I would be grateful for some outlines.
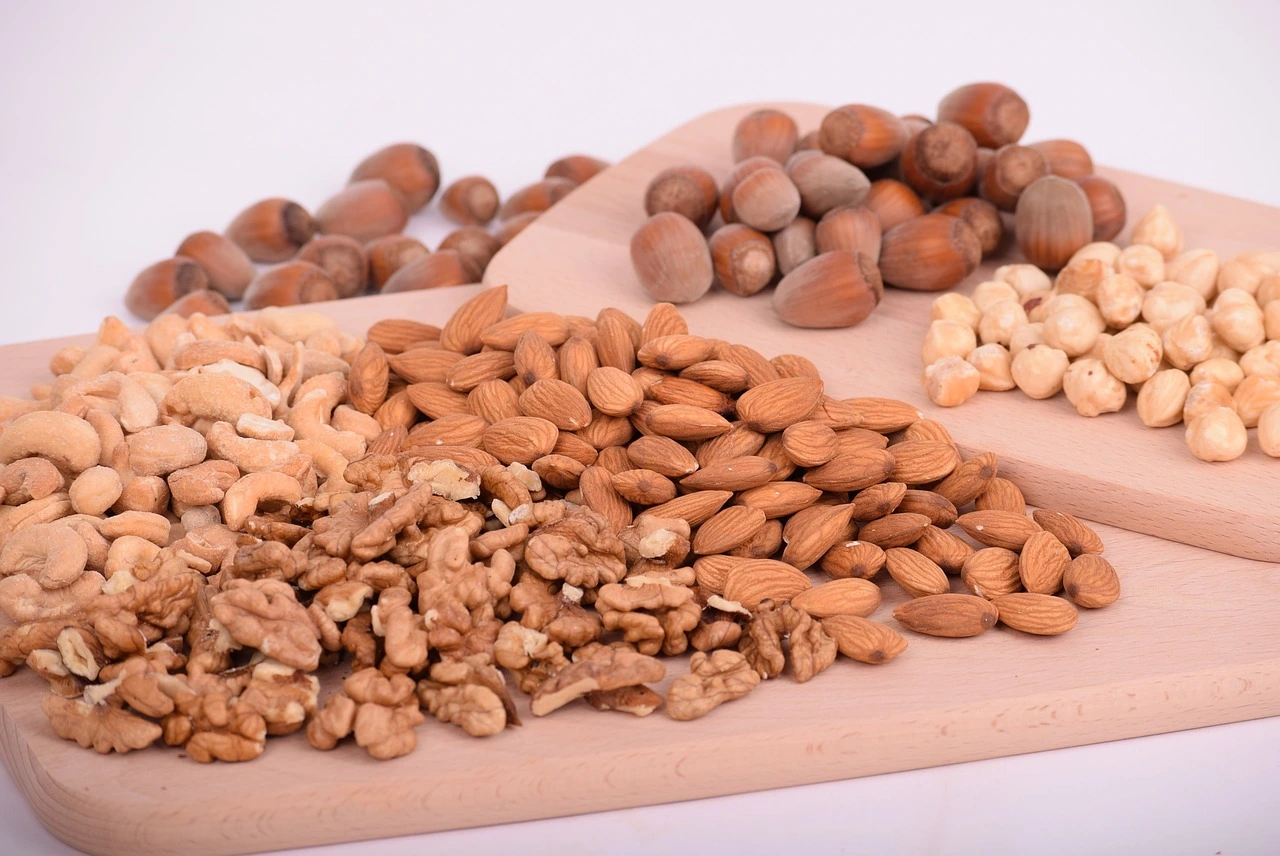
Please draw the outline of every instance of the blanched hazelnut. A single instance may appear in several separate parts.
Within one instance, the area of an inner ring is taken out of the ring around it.
[[[1196,249],[1183,252],[1166,266],[1165,275],[1166,279],[1184,284],[1193,288],[1207,300],[1211,299],[1217,290],[1217,281],[1220,265],[1220,261],[1216,252],[1206,249]]]
[[[1017,302],[1021,299],[1018,292],[1010,283],[997,280],[981,282],[976,286],[970,297],[981,312],[985,313],[988,308],[995,303],[1007,300]]]
[[[1043,332],[1043,323],[1030,323],[1019,326],[1010,338],[1009,349],[1011,356],[1015,356],[1024,349],[1033,345],[1045,344]]]
[[[922,346],[921,353],[923,363],[927,366],[945,357],[952,356],[964,357],[977,346],[977,338],[973,328],[963,322],[943,319],[931,322]]]
[[[1213,344],[1213,333],[1207,318],[1202,315],[1187,315],[1170,324],[1162,333],[1165,360],[1175,368],[1187,370],[1210,357]]]
[[[1156,204],[1133,226],[1130,239],[1133,244],[1148,245],[1159,251],[1165,260],[1173,260],[1181,250],[1183,245],[1183,238],[1181,229],[1165,206]]]
[[[1003,345],[996,343],[989,343],[974,349],[965,359],[978,370],[980,377],[979,387],[981,390],[1006,391],[1015,387],[1011,371],[1012,355]]]
[[[1264,314],[1252,294],[1239,289],[1229,289],[1219,294],[1214,303],[1212,314],[1212,328],[1221,340],[1238,352],[1244,352],[1263,343],[1266,339]]]
[[[1262,277],[1259,281],[1257,289],[1255,293],[1257,302],[1264,309],[1273,302],[1280,301],[1280,274],[1271,274]]]
[[[1043,335],[1046,343],[1065,352],[1070,357],[1082,356],[1091,349],[1101,331],[1096,319],[1096,312],[1090,313],[1086,308],[1079,306],[1067,306],[1059,310],[1051,312],[1044,322]]]
[[[1140,420],[1148,427],[1169,427],[1181,421],[1183,408],[1191,386],[1187,373],[1176,369],[1167,369],[1158,372],[1143,384],[1137,399],[1137,409]]]
[[[1240,356],[1239,364],[1246,377],[1253,376],[1280,377],[1280,340],[1265,343],[1249,350]]]
[[[931,321],[944,320],[955,321],[966,324],[976,332],[982,313],[970,297],[954,292],[948,292],[934,299],[931,309]]]
[[[1187,426],[1186,443],[1191,452],[1198,458],[1205,461],[1229,461],[1239,457],[1244,452],[1247,445],[1247,432],[1245,426],[1236,412],[1227,408],[1218,408],[1200,416]]]
[[[1217,381],[1229,390],[1234,390],[1244,378],[1244,373],[1236,360],[1218,357],[1205,360],[1194,367],[1190,374],[1190,379],[1193,385],[1208,380]]]
[[[1056,295],[1055,291],[1051,289],[1034,292],[1023,300],[1023,306],[1028,315],[1029,322],[1043,322],[1049,313],[1049,304]]]
[[[1127,390],[1124,384],[1109,372],[1101,359],[1081,359],[1070,365],[1063,376],[1063,388],[1067,398],[1080,414],[1087,417],[1094,417],[1104,413],[1116,412],[1122,408],[1127,398]]]
[[[1032,264],[1021,263],[1017,264],[1004,265],[996,269],[993,279],[1010,284],[1023,298],[1037,291],[1048,290],[1051,286],[1051,281],[1049,277],[1043,270]]]
[[[940,406],[947,407],[957,406],[972,397],[979,390],[980,378],[979,371],[962,357],[951,356],[938,361],[925,368],[923,378],[925,390],[931,401]]]
[[[1236,408],[1246,428],[1256,427],[1263,411],[1280,401],[1280,378],[1254,375],[1245,378],[1236,388],[1232,394]]]
[[[1183,409],[1182,418],[1185,423],[1189,424],[1202,415],[1212,410],[1225,407],[1234,411],[1236,407],[1230,391],[1223,385],[1211,380],[1206,380],[1192,385],[1187,395]]]
[[[1160,252],[1151,246],[1135,244],[1124,249],[1116,261],[1116,271],[1133,277],[1137,282],[1145,287],[1151,287],[1164,280],[1164,260]]]
[[[1035,399],[1047,399],[1057,394],[1062,388],[1063,378],[1069,365],[1069,359],[1063,351],[1046,345],[1032,345],[1021,351],[1012,359],[1011,372],[1016,385],[1029,397]]]
[[[1107,343],[1113,338],[1113,334],[1103,332],[1098,335],[1092,347],[1089,351],[1082,355],[1082,358],[1097,359],[1102,361]]]
[[[1133,277],[1125,274],[1112,274],[1103,279],[1094,295],[1097,306],[1104,320],[1110,326],[1122,330],[1137,320],[1141,313],[1146,291]]]
[[[1111,266],[1095,258],[1083,258],[1071,262],[1060,271],[1055,281],[1055,289],[1059,294],[1077,294],[1092,299],[1103,279],[1114,272]]]
[[[1258,424],[1258,439],[1261,450],[1267,455],[1280,458],[1280,404],[1273,404],[1264,410],[1260,417]]]
[[[1020,302],[1016,300],[1006,300],[992,303],[983,311],[978,330],[980,338],[984,344],[997,343],[1007,345],[1015,329],[1028,322],[1027,315]]]
[[[1273,300],[1265,305],[1263,310],[1264,318],[1264,328],[1266,339],[1280,341],[1280,300]]]
[[[1169,325],[1185,316],[1205,313],[1206,305],[1204,298],[1197,292],[1188,286],[1173,282],[1161,282],[1148,291],[1143,303],[1142,316],[1158,332],[1163,332]]]
[[[1163,346],[1160,335],[1147,325],[1136,325],[1118,333],[1109,340],[1104,349],[1103,360],[1109,371],[1124,383],[1134,384],[1146,382],[1158,371],[1163,355]]]
[[[1113,271],[1117,260],[1121,252],[1121,248],[1115,243],[1107,241],[1089,243],[1075,252],[1068,263],[1068,267],[1078,261],[1086,259],[1096,259],[1102,262],[1109,271]]]

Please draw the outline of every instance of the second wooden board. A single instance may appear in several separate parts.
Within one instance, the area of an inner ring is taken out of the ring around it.
[[[1032,503],[1060,508],[1121,527],[1245,557],[1280,562],[1280,461],[1263,456],[1254,437],[1244,457],[1230,463],[1208,464],[1193,458],[1185,447],[1182,427],[1148,430],[1136,417],[1133,395],[1123,411],[1092,419],[1080,417],[1062,395],[1045,402],[1033,402],[1019,392],[985,392],[961,407],[945,411],[931,404],[921,389],[919,353],[934,295],[888,289],[879,310],[857,328],[827,331],[801,330],[784,325],[772,312],[770,292],[745,300],[717,289],[700,301],[680,308],[700,334],[748,342],[767,355],[795,351],[815,359],[833,396],[875,395],[904,399],[944,422],[967,450],[999,449],[1002,472],[1017,480]],[[647,183],[661,169],[683,163],[699,164],[721,179],[731,168],[730,141],[734,126],[746,113],[767,105],[751,104],[709,113],[666,135],[586,184],[538,219],[495,258],[485,275],[486,282],[510,284],[514,305],[593,315],[604,306],[617,306],[641,318],[653,303],[638,286],[629,258],[629,239],[645,218],[642,202]],[[1208,247],[1225,256],[1275,244],[1280,235],[1280,209],[1117,170],[1100,170],[1123,189],[1132,217],[1158,202],[1167,205],[1184,228],[1187,247]],[[809,104],[782,104],[804,131],[817,127],[827,108]],[[965,291],[989,276],[995,265],[988,262],[960,288]]]

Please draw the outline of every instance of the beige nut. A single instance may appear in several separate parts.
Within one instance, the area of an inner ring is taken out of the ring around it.
[[[935,299],[931,306],[931,321],[945,320],[959,322],[976,331],[982,313],[972,299],[967,296],[954,292],[948,292]]]
[[[1097,359],[1081,359],[1070,365],[1063,376],[1063,388],[1067,398],[1081,415],[1091,417],[1118,411],[1123,407],[1127,397],[1127,390],[1124,384],[1108,371],[1104,363]]]
[[[1247,432],[1244,424],[1234,410],[1227,408],[1218,408],[1200,416],[1187,426],[1186,439],[1188,447],[1194,455],[1204,461],[1217,462],[1234,460],[1244,453],[1247,445]]]
[[[272,414],[272,407],[262,391],[246,381],[227,373],[207,371],[186,376],[175,383],[165,396],[161,406],[165,413],[188,420],[204,419],[234,423],[246,412],[269,418]]]
[[[68,490],[69,497],[73,509],[78,513],[96,516],[104,514],[119,499],[124,487],[117,471],[105,466],[94,466],[84,471],[73,481]]]
[[[1047,290],[1051,287],[1052,283],[1048,275],[1035,265],[1023,263],[1000,266],[994,271],[993,279],[1011,285],[1020,297],[1025,298],[1035,292]]]
[[[174,471],[200,463],[205,459],[208,447],[205,438],[196,430],[177,424],[171,424],[152,427],[128,436],[126,441],[129,449],[129,467],[139,476],[164,476]]]
[[[1280,378],[1254,375],[1245,378],[1236,388],[1232,394],[1236,410],[1247,429],[1257,425],[1263,411],[1280,401]]]
[[[1167,264],[1165,274],[1166,279],[1192,287],[1207,300],[1211,299],[1217,291],[1217,280],[1220,268],[1220,259],[1216,252],[1206,249],[1195,249],[1183,252]]]
[[[1076,357],[1087,353],[1093,348],[1098,336],[1101,332],[1096,317],[1097,313],[1082,306],[1073,305],[1051,312],[1045,320],[1042,332],[1046,344],[1062,351],[1070,357]]]
[[[1043,333],[1043,321],[1025,324],[1015,330],[1010,339],[1008,347],[1012,358],[1029,346],[1046,344]]]
[[[1124,383],[1134,384],[1143,383],[1154,375],[1159,368],[1163,357],[1163,345],[1160,335],[1147,325],[1135,325],[1116,334],[1108,340],[1103,350],[1103,360],[1108,370]]]
[[[1140,317],[1146,293],[1145,289],[1131,276],[1124,274],[1112,274],[1102,280],[1094,297],[1099,310],[1106,324],[1114,328],[1123,330],[1134,322]]]
[[[957,406],[972,397],[979,390],[980,378],[978,370],[963,358],[958,356],[950,356],[931,364],[924,370],[923,381],[925,389],[931,401],[940,406],[947,407]]]
[[[1020,302],[1019,292],[1008,282],[997,280],[989,280],[978,284],[972,293],[971,299],[980,312],[985,313],[988,308],[997,302],[1004,301]]]
[[[97,433],[87,421],[71,414],[55,411],[36,411],[21,415],[6,425],[0,436],[0,464],[9,464],[19,459],[31,457],[44,457],[64,471],[78,473],[98,464],[102,453],[101,442]]]
[[[1230,390],[1234,390],[1244,378],[1244,373],[1237,361],[1227,358],[1218,357],[1206,360],[1195,366],[1190,373],[1190,380],[1193,385],[1203,381],[1210,380],[1218,382]]]
[[[298,481],[290,476],[279,472],[255,472],[244,476],[226,492],[221,504],[223,519],[227,526],[234,530],[241,530],[248,518],[255,513],[262,502],[273,501],[294,504],[302,499],[302,489]]]
[[[978,333],[983,344],[993,343],[1007,345],[1016,329],[1028,322],[1027,314],[1021,303],[1016,300],[994,301],[988,305],[980,319]]]
[[[1257,424],[1259,446],[1264,453],[1272,457],[1280,458],[1280,404],[1271,404],[1262,413]]]
[[[1265,342],[1266,336],[1265,315],[1252,294],[1239,289],[1229,289],[1219,294],[1213,305],[1212,320],[1212,329],[1224,343],[1234,350],[1242,353]]]
[[[1132,227],[1130,239],[1133,244],[1150,246],[1159,251],[1163,259],[1167,261],[1173,260],[1182,250],[1183,238],[1181,229],[1165,206],[1156,204]]]
[[[969,353],[965,359],[979,371],[979,390],[1006,391],[1015,387],[1011,371],[1012,356],[1007,348],[1000,344],[992,343],[980,346]]]
[[[1204,314],[1206,307],[1206,302],[1200,294],[1188,286],[1172,282],[1160,282],[1148,291],[1143,303],[1142,317],[1155,329],[1161,333],[1174,322],[1186,316]]]
[[[152,541],[136,535],[122,535],[111,542],[103,570],[104,575],[110,580],[115,574],[124,571],[132,572],[138,565],[152,561],[159,555],[161,547]]]
[[[963,357],[972,351],[977,345],[977,338],[973,327],[961,321],[944,319],[931,321],[921,349],[922,362],[926,366],[946,357],[953,356]]]
[[[276,440],[259,440],[239,436],[228,422],[215,422],[205,434],[210,456],[230,462],[243,472],[257,472],[267,470],[297,456],[300,450],[298,444],[292,441]]]
[[[1246,377],[1255,376],[1280,377],[1280,340],[1268,342],[1251,349],[1240,356],[1239,364]]]
[[[1181,421],[1184,407],[1191,385],[1186,373],[1176,368],[1159,371],[1143,384],[1137,399],[1137,411],[1142,422],[1149,427],[1169,427]]]
[[[75,530],[60,522],[35,524],[19,530],[8,537],[0,551],[0,578],[21,574],[30,576],[45,590],[59,589],[70,585],[80,578],[86,567],[88,559],[88,549],[85,542]]]
[[[1033,399],[1047,399],[1057,394],[1062,388],[1063,378],[1070,362],[1065,352],[1047,345],[1035,345],[1022,350],[1013,359],[1011,369],[1012,376],[1019,389]]]
[[[1183,408],[1182,419],[1188,425],[1201,415],[1221,407],[1226,407],[1236,411],[1235,402],[1230,391],[1223,385],[1211,380],[1206,380],[1192,385],[1187,395]]]
[[[1202,315],[1189,315],[1176,320],[1163,330],[1162,339],[1164,360],[1174,367],[1184,370],[1189,370],[1199,363],[1210,358],[1214,347],[1213,331],[1207,318]]]
[[[1164,271],[1165,264],[1161,253],[1153,247],[1135,244],[1124,249],[1116,261],[1116,272],[1133,277],[1142,286],[1149,288],[1165,280]]]
[[[1118,245],[1110,241],[1100,241],[1087,244],[1075,252],[1068,261],[1068,267],[1079,261],[1087,259],[1094,259],[1102,262],[1108,270],[1114,270],[1116,262],[1122,250]]]

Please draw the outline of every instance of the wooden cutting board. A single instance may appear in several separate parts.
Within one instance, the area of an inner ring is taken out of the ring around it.
[[[1090,419],[1080,417],[1062,395],[1039,403],[1018,392],[982,392],[958,409],[935,407],[922,392],[920,351],[934,295],[888,289],[878,310],[857,328],[807,332],[783,324],[772,312],[771,290],[746,300],[718,289],[681,310],[701,334],[749,342],[767,354],[795,351],[811,357],[822,370],[830,394],[884,396],[908,400],[947,424],[960,445],[971,451],[997,450],[1003,472],[1016,479],[1032,502],[1156,536],[1255,559],[1280,562],[1280,461],[1263,455],[1252,435],[1247,453],[1235,462],[1208,464],[1195,459],[1185,447],[1183,426],[1160,430],[1147,429],[1136,417],[1136,395],[1121,412]],[[636,282],[629,258],[629,239],[645,218],[642,201],[647,182],[661,169],[681,163],[700,164],[721,180],[731,168],[730,139],[737,120],[752,110],[774,105],[794,115],[802,132],[816,127],[829,108],[807,104],[749,104],[710,113],[676,129],[589,182],[530,225],[487,269],[486,282],[511,284],[513,303],[593,316],[602,306],[615,305],[641,318],[653,303]],[[1168,206],[1184,229],[1187,248],[1208,247],[1227,257],[1248,249],[1273,248],[1280,243],[1280,209],[1117,170],[1101,169],[1125,192],[1132,221],[1158,201]],[[1003,261],[984,264],[959,290],[966,291],[983,280]]]
[[[1031,752],[1280,714],[1280,568],[1100,525],[1110,557],[1122,574],[1124,596],[1112,608],[1083,614],[1076,630],[1057,638],[1029,637],[1000,627],[977,639],[942,640],[910,635],[910,648],[889,666],[872,667],[843,660],[805,686],[785,676],[693,723],[676,723],[661,713],[639,720],[574,705],[544,719],[533,718],[520,700],[525,726],[481,741],[432,720],[419,728],[419,750],[392,763],[374,762],[353,744],[320,754],[299,735],[271,740],[263,757],[246,765],[199,765],[161,747],[120,757],[102,757],[55,737],[40,710],[45,685],[27,670],[0,682],[0,754],[42,822],[61,840],[95,854],[226,854],[360,840],[699,798]],[[477,290],[469,287],[314,305],[353,333],[386,316],[439,321]],[[48,356],[78,339],[0,347],[0,394],[21,394],[33,383],[46,381]],[[803,333],[782,349],[821,358],[820,344]],[[886,601],[874,618],[887,622],[902,593],[886,583]],[[742,321],[733,338],[754,340],[756,322]],[[523,308],[564,308],[568,293],[556,302],[536,305],[521,297]],[[686,669],[683,659],[669,661],[668,681]],[[327,690],[342,676],[329,674]]]

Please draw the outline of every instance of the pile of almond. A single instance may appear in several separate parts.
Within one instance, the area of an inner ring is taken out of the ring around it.
[[[954,286],[1007,244],[1004,211],[1013,216],[1018,247],[1031,262],[1055,267],[1088,242],[1113,238],[1125,223],[1125,201],[1113,183],[1093,174],[1093,161],[1083,146],[1067,139],[1019,145],[1030,118],[1026,102],[1011,89],[995,82],[958,87],[939,103],[936,122],[915,114],[901,117],[876,107],[852,103],[829,112],[818,129],[802,135],[791,116],[771,108],[749,114],[736,126],[732,143],[734,167],[721,183],[701,165],[676,165],[653,176],[643,202],[650,219],[632,237],[631,257],[639,283],[654,300],[682,303],[698,299],[716,283],[738,297],[752,295],[777,282],[772,305],[782,321],[801,327],[847,327],[861,322],[877,307],[885,285],[933,292]]]
[[[512,686],[538,717],[580,700],[597,709],[695,719],[789,669],[800,683],[829,668],[839,655],[867,664],[887,663],[905,651],[908,639],[880,616],[883,591],[911,596],[891,613],[900,628],[941,637],[976,636],[999,624],[1030,634],[1057,635],[1075,626],[1079,608],[1103,607],[1119,598],[1119,582],[1095,531],[1069,514],[1029,510],[990,452],[965,458],[944,428],[898,400],[831,397],[809,359],[692,335],[674,306],[659,303],[641,323],[612,308],[592,318],[541,312],[508,315],[505,287],[480,292],[439,327],[419,320],[378,321],[364,340],[339,332],[326,316],[284,312],[160,318],[140,334],[108,321],[92,347],[61,350],[50,363],[57,377],[27,400],[0,399],[0,673],[30,667],[51,685],[44,707],[56,734],[102,752],[125,752],[163,742],[200,761],[252,759],[264,751],[267,737],[303,731],[314,747],[330,750],[349,738],[378,759],[410,753],[426,714],[482,737],[521,724]],[[344,677],[324,699],[318,676],[324,669]]]
[[[1258,448],[1267,455],[1280,458],[1280,252],[1245,253],[1224,262],[1210,249],[1183,250],[1182,230],[1165,207],[1157,205],[1136,224],[1127,248],[1106,241],[1091,243],[1075,252],[1053,280],[1033,265],[1019,264],[998,268],[994,280],[978,284],[970,297],[951,293],[935,299],[922,353],[925,389],[937,405],[957,406],[980,390],[1020,390],[1033,399],[1049,399],[1062,392],[1081,415],[1091,417],[1123,410],[1134,391],[1137,415],[1146,426],[1161,428],[1184,423],[1187,447],[1201,461],[1228,461],[1241,457],[1248,447],[1248,430],[1256,428]]]
[[[231,311],[229,301],[243,300],[245,309],[304,304],[374,293],[389,293],[479,282],[495,253],[538,216],[608,165],[587,155],[568,155],[548,165],[543,179],[519,190],[503,201],[493,183],[479,175],[464,176],[443,189],[438,206],[441,216],[460,227],[445,236],[434,252],[405,231],[412,216],[424,210],[442,184],[439,163],[431,152],[417,144],[399,143],[378,150],[355,167],[346,187],[311,212],[295,201],[275,196],[252,204],[237,215],[223,233],[200,231],[183,238],[173,255],[141,271],[124,295],[128,310],[147,320],[163,313],[215,315]],[[497,230],[487,228],[497,218]]]

